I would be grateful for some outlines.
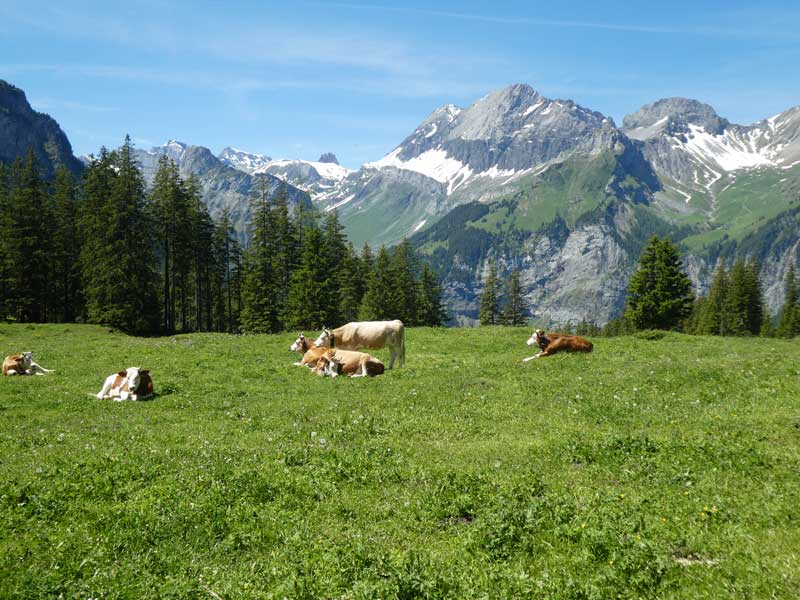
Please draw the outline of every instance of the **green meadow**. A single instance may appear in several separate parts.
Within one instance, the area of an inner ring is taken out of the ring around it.
[[[292,334],[265,336],[198,334],[136,339],[92,325],[0,325],[0,354],[32,350],[38,363],[57,371],[47,376],[0,378],[0,598],[390,598],[800,598],[800,348],[796,341],[691,337],[674,334],[596,340],[592,355],[561,355],[525,363],[527,328],[407,329],[407,365],[374,379],[322,378],[293,365]],[[150,368],[158,396],[145,403],[93,399],[107,375],[129,365]]]

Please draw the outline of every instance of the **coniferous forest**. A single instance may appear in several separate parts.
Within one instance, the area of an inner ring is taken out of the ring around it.
[[[21,322],[83,322],[103,324],[134,334],[149,335],[199,331],[271,333],[292,329],[314,329],[358,319],[402,319],[406,325],[442,325],[446,319],[439,281],[427,264],[421,264],[408,242],[375,252],[367,245],[357,250],[348,242],[335,212],[320,213],[299,207],[290,212],[285,188],[270,197],[263,188],[252,200],[253,215],[246,247],[237,240],[228,214],[212,220],[194,178],[183,179],[173,161],[162,156],[152,187],[148,190],[134,155],[129,137],[117,151],[100,150],[77,181],[67,169],[58,169],[53,180],[46,179],[33,152],[0,169],[0,319]]]

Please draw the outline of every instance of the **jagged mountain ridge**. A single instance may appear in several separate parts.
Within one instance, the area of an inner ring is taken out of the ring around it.
[[[165,144],[148,150],[136,149],[135,153],[146,181],[150,185],[154,179],[160,157],[164,155],[175,161],[182,177],[187,178],[191,175],[195,176],[200,185],[203,199],[207,206],[212,217],[217,218],[227,209],[238,236],[242,240],[246,239],[251,215],[251,200],[260,190],[260,185],[265,184],[267,193],[273,196],[281,185],[285,185],[290,205],[301,204],[309,208],[311,204],[310,198],[306,192],[267,173],[259,173],[249,174],[226,164],[205,147],[188,145],[177,141],[170,141]]]
[[[48,115],[32,109],[24,92],[7,82],[0,79],[0,163],[9,164],[19,157],[25,157],[32,148],[46,177],[51,178],[59,166],[64,166],[76,176],[82,172],[83,165],[73,154],[71,145],[66,135],[56,121]]]

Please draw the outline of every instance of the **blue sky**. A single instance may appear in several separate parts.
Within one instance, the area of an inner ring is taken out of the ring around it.
[[[278,158],[316,159],[323,151],[334,151],[344,165],[354,167],[390,152],[431,111],[446,102],[466,106],[492,89],[523,81],[550,98],[568,98],[613,117],[619,125],[624,115],[663,96],[687,96],[711,103],[723,117],[746,124],[800,104],[800,2],[648,2],[422,1],[159,2],[92,2],[72,3],[2,0],[0,7],[0,77],[24,89],[35,108],[48,113],[61,123],[78,154],[94,152],[102,145],[117,146],[127,132],[141,148],[175,139],[219,150],[228,145]]]

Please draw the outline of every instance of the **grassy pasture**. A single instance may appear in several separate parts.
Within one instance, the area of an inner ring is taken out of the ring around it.
[[[407,366],[375,379],[322,379],[292,365],[291,335],[241,337],[211,334],[145,339],[111,333],[97,326],[0,326],[0,354],[32,349],[38,363],[58,371],[45,377],[0,378],[0,598],[519,598],[800,598],[800,348],[795,341],[687,337],[597,339],[593,355],[557,356],[524,364],[527,329],[407,329]],[[107,374],[131,365],[151,368],[159,397],[151,402],[117,402],[92,399]]]

